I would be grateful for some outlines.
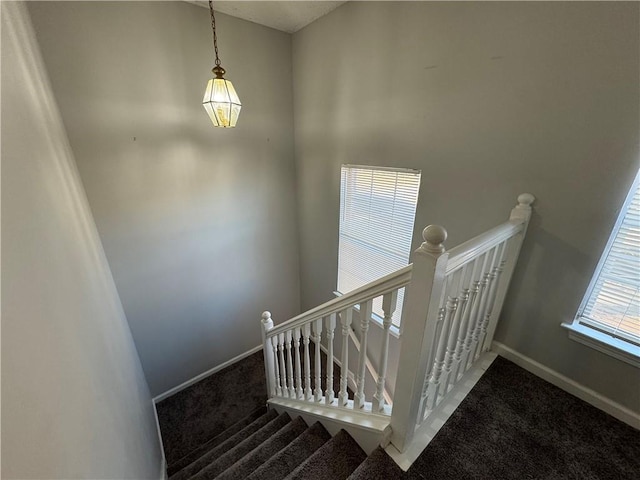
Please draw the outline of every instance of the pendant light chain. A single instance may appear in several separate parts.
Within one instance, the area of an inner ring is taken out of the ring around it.
[[[216,28],[214,12],[213,7],[212,0],[209,0],[209,6],[211,18],[211,23],[213,34],[213,42],[215,54],[215,65],[219,67],[221,63],[218,54],[217,37],[216,32]]]

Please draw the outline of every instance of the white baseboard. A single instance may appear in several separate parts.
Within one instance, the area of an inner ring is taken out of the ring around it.
[[[213,374],[259,351],[263,348],[262,345],[258,345],[250,350],[230,359],[227,361],[202,373],[183,383],[153,398],[153,402],[157,403],[179,392]]]
[[[163,442],[156,406],[156,402],[152,401],[152,407],[154,415],[161,454],[160,470],[158,478],[161,480],[165,480],[169,477],[167,477],[166,459],[165,455]]]
[[[167,474],[166,461],[163,454],[162,458],[160,470],[160,474],[158,478],[161,480],[167,480],[168,478]]]
[[[528,371],[614,417],[623,422],[637,429],[640,429],[640,415],[597,392],[588,388],[536,361],[528,357],[499,342],[493,341],[491,350]]]

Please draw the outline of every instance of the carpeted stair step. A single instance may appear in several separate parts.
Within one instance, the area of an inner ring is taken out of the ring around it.
[[[348,478],[348,480],[394,480],[404,478],[404,473],[401,469],[387,453],[379,446],[368,456],[364,462],[360,464],[352,474]]]
[[[248,476],[246,480],[278,480],[284,478],[306,460],[315,452],[325,444],[331,437],[324,427],[318,422],[316,422],[285,448],[273,456]]]
[[[284,427],[280,429],[277,433],[243,457],[219,475],[215,480],[231,480],[244,479],[261,465],[283,449],[302,434],[308,428],[302,417],[298,417]]]
[[[310,457],[285,478],[287,480],[344,480],[366,459],[366,454],[350,435],[344,430],[340,430],[335,436],[320,448]]]
[[[212,480],[220,474],[253,450],[273,436],[281,429],[291,422],[290,416],[286,413],[282,413],[266,425],[216,459],[192,477],[192,480]]]
[[[237,422],[219,434],[175,462],[167,468],[167,473],[170,477],[182,469],[198,459],[210,450],[227,440],[260,417],[268,412],[266,407],[261,407],[252,412],[251,414]]]
[[[246,426],[226,440],[214,447],[195,461],[180,470],[170,477],[170,480],[187,480],[204,468],[216,459],[243,441],[273,420],[279,415],[273,410],[272,410],[258,418]]]

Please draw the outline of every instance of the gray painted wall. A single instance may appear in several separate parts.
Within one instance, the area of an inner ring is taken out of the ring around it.
[[[304,310],[331,298],[335,287],[337,267],[340,164],[345,163],[409,167],[423,170],[413,247],[418,248],[422,227],[435,222],[447,226],[449,248],[507,219],[519,192],[536,194],[535,213],[495,339],[635,411],[640,411],[640,377],[636,368],[569,340],[560,323],[573,318],[637,169],[639,157],[639,5],[634,3],[350,2],[293,35],[295,147],[299,208],[301,299]]]
[[[87,195],[152,393],[157,395],[260,344],[260,313],[269,308],[278,322],[299,312],[299,287],[293,150],[291,36],[222,14],[217,15],[220,57],[244,104],[237,129],[214,129],[200,103],[214,62],[209,11],[185,2],[29,2],[29,8]]]
[[[96,229],[28,18],[25,7],[17,2],[2,2],[2,103],[1,107],[2,205],[2,310],[2,478],[67,479],[71,478],[132,479],[162,478],[160,444],[157,435],[151,397]]]

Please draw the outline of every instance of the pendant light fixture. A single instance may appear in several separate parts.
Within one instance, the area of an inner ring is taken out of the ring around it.
[[[212,0],[209,0],[209,5],[213,35],[213,42],[215,54],[215,65],[212,71],[215,77],[209,80],[204,94],[203,105],[212,122],[215,127],[219,127],[228,128],[235,127],[241,108],[241,104],[238,96],[231,82],[224,78],[225,71],[222,67],[218,54],[217,40],[215,19]]]

